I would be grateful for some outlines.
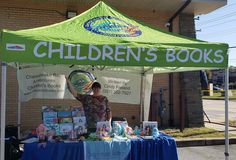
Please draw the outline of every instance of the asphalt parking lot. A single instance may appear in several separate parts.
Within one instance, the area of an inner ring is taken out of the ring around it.
[[[224,100],[203,100],[203,107],[205,112],[208,116],[212,122],[224,122],[225,116],[225,104]],[[233,101],[229,101],[229,119],[232,120],[236,120],[236,100],[231,100]],[[207,122],[206,116],[205,119]]]
[[[216,146],[212,146],[194,147],[190,147],[178,148],[178,152],[179,160],[223,160],[225,159],[224,154],[224,145],[218,145]],[[230,145],[230,155],[229,160],[236,160],[236,145]]]

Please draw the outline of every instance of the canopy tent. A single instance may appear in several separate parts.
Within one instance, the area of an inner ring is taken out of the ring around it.
[[[177,67],[200,67],[205,68],[209,67],[216,68],[223,68],[227,67],[227,54],[228,44],[210,43],[177,35],[157,29],[136,21],[114,10],[102,2],[100,2],[89,10],[73,18],[63,22],[48,26],[38,28],[16,31],[3,30],[1,33],[1,60],[8,62],[33,63],[62,64],[95,65],[114,66],[128,66]]]
[[[211,43],[181,36],[176,34],[171,33],[155,28],[134,20],[125,15],[118,12],[102,2],[99,3],[80,15],[68,20],[53,25],[31,29],[17,31],[1,30],[0,58],[3,63],[2,64],[1,125],[1,160],[4,155],[4,139],[6,96],[6,64],[23,68],[32,67],[36,67],[40,65],[76,65],[83,68],[96,67],[96,68],[122,72],[133,72],[141,75],[145,74],[187,71],[219,68],[227,70],[228,66],[228,45],[219,43]],[[227,103],[228,97],[226,91],[226,147],[228,147],[228,118],[227,120],[228,108]],[[228,90],[228,84],[226,84],[226,90]]]

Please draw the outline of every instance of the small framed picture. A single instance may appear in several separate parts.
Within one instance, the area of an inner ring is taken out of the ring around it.
[[[156,128],[154,127],[158,128],[158,123],[155,121],[144,121],[143,124],[143,131],[144,131],[146,136],[151,136],[152,134],[153,128]]]
[[[111,130],[111,126],[109,121],[100,121],[102,122],[97,122],[97,131],[103,130],[104,131],[110,131]]]

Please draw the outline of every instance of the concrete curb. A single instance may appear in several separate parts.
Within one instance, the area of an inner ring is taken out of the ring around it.
[[[205,97],[201,99],[204,100],[225,100],[224,97],[220,98],[209,98]],[[229,98],[229,100],[236,100],[236,98]]]
[[[177,147],[184,147],[199,146],[204,146],[219,145],[224,145],[225,143],[225,139],[223,138],[213,138],[211,139],[190,139],[180,140],[176,140]],[[229,141],[230,144],[236,144],[236,137],[234,138],[230,138]]]

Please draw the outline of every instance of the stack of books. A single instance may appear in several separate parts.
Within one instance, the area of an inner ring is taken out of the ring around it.
[[[78,106],[79,107],[61,106],[43,106],[42,109],[43,122],[46,127],[47,127],[49,131],[52,130],[54,130],[56,134],[56,135],[60,135],[64,136],[69,135],[73,132],[75,132],[77,134],[82,134],[87,133],[86,124],[86,119],[85,114],[82,107]]]

